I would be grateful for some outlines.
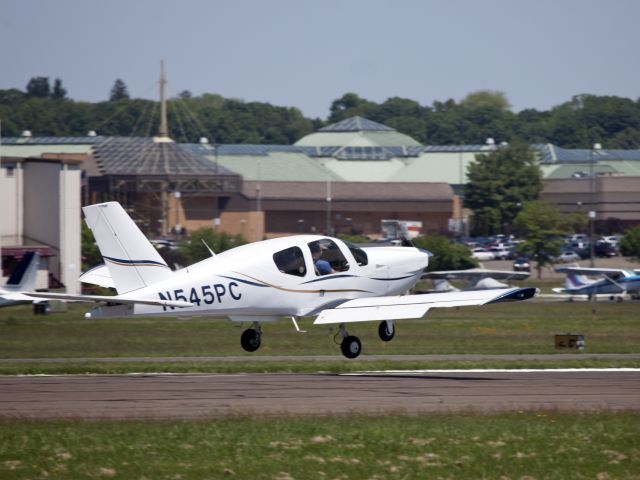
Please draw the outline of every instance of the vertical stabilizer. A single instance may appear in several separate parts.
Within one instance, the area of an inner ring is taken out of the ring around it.
[[[585,276],[576,274],[571,272],[567,274],[565,281],[565,288],[568,290],[575,290],[584,287],[590,283],[592,283],[592,281],[587,280]]]
[[[35,289],[40,257],[38,253],[31,251],[25,253],[20,261],[11,274],[4,287],[2,288],[6,291],[34,291]]]
[[[92,231],[104,260],[113,280],[118,294],[129,292],[160,282],[172,276],[171,270],[156,250],[117,201],[88,206],[83,208],[87,224]]]

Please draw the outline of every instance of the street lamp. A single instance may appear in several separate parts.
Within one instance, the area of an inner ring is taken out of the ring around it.
[[[600,143],[594,143],[590,155],[590,211],[588,212],[589,222],[590,259],[590,267],[594,268],[594,254],[595,250],[594,239],[594,229],[596,216],[595,197],[595,174],[594,170],[595,156],[596,152],[602,148]]]

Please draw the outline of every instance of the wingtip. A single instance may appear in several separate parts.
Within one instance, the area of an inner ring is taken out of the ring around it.
[[[539,293],[539,289],[532,287],[524,287],[511,290],[503,294],[488,302],[486,304],[500,303],[504,302],[519,301],[527,300],[534,297]]]

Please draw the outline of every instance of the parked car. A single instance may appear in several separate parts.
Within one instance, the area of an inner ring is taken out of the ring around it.
[[[477,247],[472,250],[472,257],[478,260],[484,261],[489,260],[493,260],[494,256],[492,252],[486,250],[486,249],[479,247]]]
[[[604,240],[600,240],[595,243],[594,248],[594,254],[599,257],[610,257],[618,255],[615,245]]]
[[[513,270],[516,271],[523,271],[530,272],[531,270],[531,264],[529,260],[525,257],[519,257],[514,261],[513,266]]]
[[[504,260],[508,258],[510,253],[510,249],[505,246],[495,246],[497,247],[493,247],[489,250],[493,255],[494,259]]]
[[[582,258],[576,252],[572,251],[564,251],[557,257],[556,261],[564,263],[570,263],[579,261]]]
[[[613,236],[602,236],[601,241],[605,242],[611,245],[615,248],[617,248],[620,238],[620,237],[616,235],[611,235]]]

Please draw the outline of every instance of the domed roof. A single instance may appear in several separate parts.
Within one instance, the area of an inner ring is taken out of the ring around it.
[[[359,116],[354,116],[328,126],[319,129],[319,132],[345,132],[368,131],[396,131],[392,128],[387,126],[367,119]]]
[[[316,132],[305,136],[296,142],[295,145],[309,147],[422,147],[422,145],[414,139],[387,126],[361,117],[355,116],[322,128]]]

